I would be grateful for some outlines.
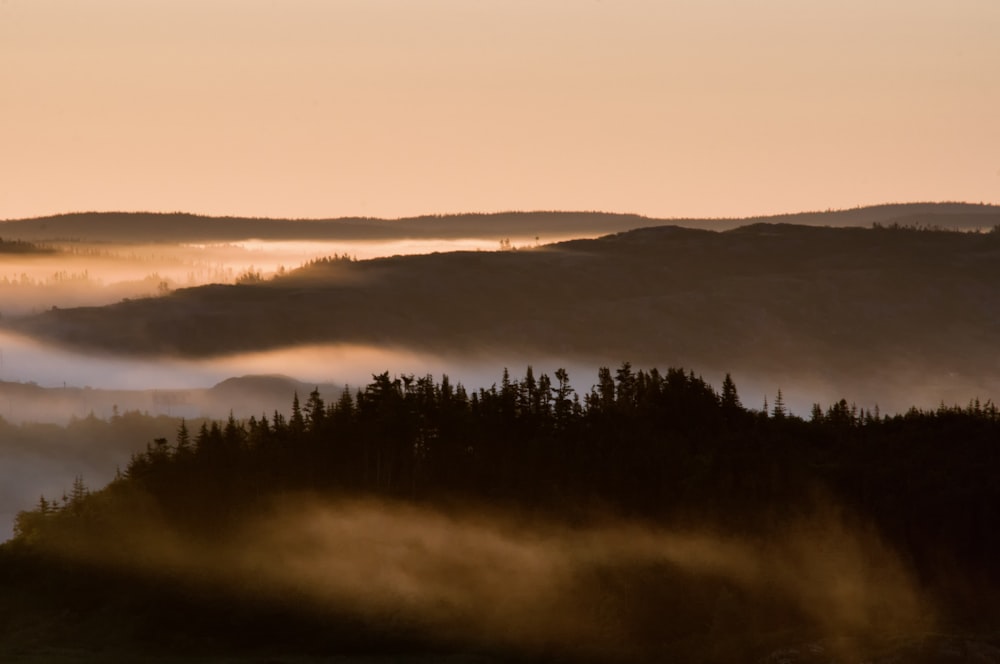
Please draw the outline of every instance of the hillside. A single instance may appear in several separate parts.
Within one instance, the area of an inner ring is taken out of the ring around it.
[[[146,661],[148,654],[209,657],[192,661],[311,661],[738,662],[983,662],[995,659],[1000,548],[996,510],[1000,413],[992,402],[884,417],[839,403],[815,407],[809,422],[787,414],[779,401],[770,413],[743,407],[734,381],[727,379],[720,393],[685,369],[641,369],[624,362],[617,369],[599,368],[594,388],[575,391],[565,372],[499,376],[498,386],[472,392],[443,378],[374,376],[370,385],[327,403],[314,391],[287,415],[178,426],[175,438],[154,437],[103,490],[90,491],[81,478],[64,497],[46,495],[17,516],[14,540],[0,546],[0,659],[29,652],[42,662],[47,649],[78,656],[65,661]],[[87,424],[112,432],[121,422]],[[942,656],[956,645],[966,657]]]
[[[995,349],[1000,328],[1000,233],[968,233],[757,224],[722,233],[669,227],[642,229],[601,238],[511,252],[462,252],[361,261],[328,260],[263,283],[183,289],[161,298],[128,301],[105,307],[54,310],[5,323],[37,337],[64,344],[119,353],[199,357],[307,343],[344,342],[410,348],[455,358],[530,355],[612,361],[623,356],[639,362],[682,363],[780,378],[786,376],[862,385],[879,376],[913,386],[954,382],[966,390],[960,397],[991,396],[1000,375]]]

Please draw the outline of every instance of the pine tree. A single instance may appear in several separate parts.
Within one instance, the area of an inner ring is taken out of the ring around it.
[[[313,391],[311,391],[304,410],[305,414],[305,426],[308,431],[313,434],[317,433],[323,428],[326,412],[326,408],[317,386]]]
[[[186,426],[186,421],[182,419],[178,429],[176,440],[176,454],[180,457],[185,457],[192,452],[191,441],[189,432]]]
[[[600,367],[598,373],[598,378],[596,402],[597,408],[604,412],[612,412],[615,404],[615,386],[609,367]]]
[[[554,396],[554,413],[557,427],[565,427],[568,423],[572,410],[572,403],[570,398],[573,394],[573,389],[569,383],[569,377],[567,371],[563,368],[559,368],[555,372],[557,383]]]
[[[776,395],[773,408],[773,416],[778,419],[784,418],[787,413],[781,390],[779,388]]]
[[[536,392],[536,397],[534,405],[534,410],[548,420],[551,414],[552,389],[551,380],[547,374],[543,372],[538,381],[538,388]]]
[[[526,370],[525,378],[522,382],[518,391],[519,395],[519,409],[521,413],[535,413],[537,404],[537,384],[533,372],[533,368],[529,365]]]
[[[64,503],[68,503],[71,511],[75,514],[79,514],[83,508],[83,504],[90,492],[87,488],[81,475],[77,475],[74,480],[70,494],[68,498],[64,496]]]
[[[297,391],[293,393],[292,413],[289,422],[289,426],[293,436],[299,436],[305,429],[305,422],[301,408]]]
[[[616,372],[615,378],[616,386],[616,400],[619,410],[631,411],[636,402],[636,377],[632,370],[631,363],[626,360]]]
[[[722,385],[721,406],[728,411],[733,411],[742,408],[735,384],[729,373],[727,373]]]

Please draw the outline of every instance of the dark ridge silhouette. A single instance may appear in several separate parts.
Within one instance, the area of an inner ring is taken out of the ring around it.
[[[297,391],[304,392],[307,385],[288,376],[276,374],[268,375],[252,375],[228,378],[218,383],[211,388],[212,392],[217,394],[219,398],[234,397],[242,397],[252,392],[264,396],[283,394],[287,402],[287,396]]]
[[[874,224],[926,227],[956,230],[990,229],[997,223],[1000,206],[991,204],[975,204],[959,202],[921,202],[917,203],[895,203],[857,207],[852,209],[803,212],[767,216],[749,217],[730,228],[752,221],[771,223],[787,223],[805,225],[841,226],[856,226],[865,227]]]
[[[365,218],[314,219],[275,219],[203,216],[181,213],[156,213],[88,212],[0,222],[4,234],[17,238],[71,241],[95,241],[120,243],[234,241],[252,238],[278,240],[331,240],[452,239],[496,235],[498,239],[509,236],[600,234],[661,223],[636,215],[589,212],[523,212],[429,216],[392,220]]]
[[[322,342],[345,342],[410,348],[461,357],[530,354],[598,361],[627,354],[642,362],[678,362],[770,378],[820,376],[837,384],[862,385],[882,376],[920,386],[956,380],[968,394],[994,395],[1000,376],[995,350],[1000,330],[1000,233],[968,233],[919,230],[904,227],[836,228],[760,223],[721,233],[664,226],[526,250],[498,252],[461,252],[360,261],[324,260],[267,282],[182,289],[164,297],[130,301],[99,308],[61,309],[3,323],[44,340],[117,353],[204,356]]]
[[[155,438],[107,487],[93,492],[79,476],[64,498],[41,497],[36,508],[18,514],[16,538],[0,547],[1,651],[67,647],[162,653],[361,655],[476,655],[491,661],[806,661],[781,646],[799,645],[827,661],[931,661],[936,648],[957,643],[977,657],[995,652],[988,640],[1000,617],[1000,524],[994,507],[1000,500],[1000,411],[990,402],[885,416],[841,402],[814,408],[810,421],[788,414],[780,394],[769,411],[746,408],[728,375],[719,393],[691,371],[634,368],[628,361],[614,370],[603,366],[590,390],[575,391],[565,371],[514,378],[505,370],[495,386],[470,392],[443,377],[379,374],[365,387],[327,402],[317,392],[294,397],[290,413],[179,427],[175,439]]]
[[[200,393],[194,395],[193,400],[205,414],[233,411],[238,417],[246,417],[264,412],[272,412],[288,403],[294,394],[307,394],[315,389],[324,394],[331,395],[339,394],[345,388],[345,384],[318,383],[306,383],[284,375],[250,375],[229,378]]]
[[[604,234],[637,228],[670,224],[684,227],[724,231],[755,221],[820,226],[868,226],[873,223],[926,226],[960,230],[988,229],[1000,223],[1000,206],[959,203],[910,203],[873,206],[844,210],[724,219],[659,219],[633,214],[545,211],[478,214],[430,215],[392,220],[373,218],[298,219],[276,219],[237,217],[210,217],[183,213],[113,212],[82,212],[26,219],[0,221],[0,230],[5,236],[26,240],[115,242],[120,243],[170,242],[222,242],[250,239],[346,240],[355,239],[452,239],[495,235],[498,239],[514,235],[525,237],[582,234]]]

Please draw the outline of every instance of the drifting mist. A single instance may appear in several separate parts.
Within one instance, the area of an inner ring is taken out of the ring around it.
[[[833,509],[818,509],[812,515],[750,537],[715,533],[704,525],[696,529],[671,530],[608,517],[593,524],[575,526],[511,514],[437,510],[383,502],[327,502],[304,496],[287,496],[263,516],[244,523],[224,542],[206,549],[150,520],[120,525],[125,537],[110,548],[99,541],[79,541],[60,550],[64,556],[212,586],[236,596],[293,599],[318,611],[351,611],[371,621],[411,624],[445,642],[530,649],[565,654],[637,659],[688,638],[669,624],[708,619],[691,648],[699,648],[698,659],[721,659],[740,654],[757,638],[747,627],[761,618],[743,614],[750,606],[807,620],[813,639],[832,636],[874,639],[929,628],[934,622],[932,609],[894,553],[883,544],[875,532]]]
[[[96,306],[110,304],[124,299],[161,296],[177,289],[216,283],[226,284],[272,278],[314,260],[330,256],[343,256],[361,260],[385,256],[455,251],[495,251],[503,244],[512,248],[534,246],[539,243],[538,237],[515,236],[499,238],[412,239],[312,241],[252,239],[213,243],[152,244],[70,243],[63,241],[44,245],[49,251],[32,254],[0,254],[0,315],[9,316],[33,313],[55,307]],[[568,237],[548,237],[549,242],[572,239]]]

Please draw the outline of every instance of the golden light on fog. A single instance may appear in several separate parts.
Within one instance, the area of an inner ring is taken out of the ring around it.
[[[200,580],[237,595],[269,594],[326,610],[345,605],[363,615],[415,624],[447,641],[541,647],[562,654],[610,655],[628,661],[643,654],[642,632],[627,621],[644,593],[622,579],[633,573],[633,583],[656,583],[657,575],[672,574],[704,583],[720,579],[731,591],[698,600],[724,608],[738,594],[759,600],[769,597],[799,610],[824,636],[877,639],[902,630],[926,630],[935,627],[935,611],[897,555],[875,534],[829,509],[819,509],[807,519],[782,526],[766,537],[746,537],[650,527],[623,519],[574,527],[497,512],[450,512],[379,501],[322,501],[308,495],[289,495],[262,515],[244,521],[236,534],[207,548],[149,517],[132,525],[112,548],[99,536],[60,543],[59,555],[148,574]],[[686,601],[680,591],[655,605],[656,619],[669,621],[674,602]]]

